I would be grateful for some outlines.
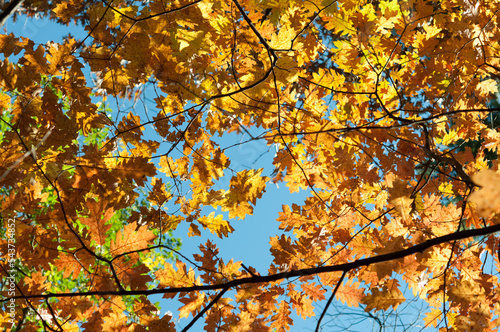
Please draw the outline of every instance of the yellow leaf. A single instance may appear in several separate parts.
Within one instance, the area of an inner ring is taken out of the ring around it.
[[[442,182],[441,184],[440,182],[439,188],[438,190],[446,197],[453,197],[454,195],[453,188],[450,182]]]
[[[427,326],[431,326],[436,327],[442,315],[442,311],[441,310],[437,308],[433,308],[430,312],[427,312],[425,317],[423,319],[426,325]]]
[[[206,229],[208,228],[211,233],[216,235],[221,238],[224,236],[227,237],[229,233],[233,232],[234,228],[230,225],[228,221],[224,220],[222,215],[218,215],[214,217],[215,212],[211,212],[209,216],[204,216],[199,219],[200,224]]]
[[[419,193],[418,192],[415,196],[414,201],[414,207],[415,211],[419,212],[423,211],[425,206],[422,195]]]
[[[455,130],[450,130],[449,132],[445,134],[442,140],[442,144],[445,145],[449,145],[451,144],[460,138],[457,134],[457,131]]]
[[[180,301],[185,305],[180,308],[179,309],[179,317],[182,318],[187,318],[191,312],[195,317],[195,314],[201,307],[205,301],[206,296],[205,293],[201,293],[197,292],[198,293],[189,293],[185,297],[180,299]]]
[[[441,28],[440,28],[435,25],[423,24],[422,27],[424,29],[425,33],[425,37],[429,39],[430,38],[438,34],[441,30]]]
[[[295,59],[297,57],[293,55],[291,56],[282,55],[278,60],[276,65],[278,69],[275,71],[277,80],[284,83],[291,82],[295,81],[298,76],[298,65]]]
[[[204,31],[189,31],[185,29],[179,29],[177,36],[177,40],[179,44],[179,51],[183,51],[184,49],[188,48],[187,52],[192,51],[197,49],[201,50],[202,48],[201,46],[203,42],[204,38],[206,34]]]
[[[223,211],[229,211],[229,217],[232,218],[236,217],[243,219],[248,214],[253,214],[253,208],[250,204],[256,205],[256,200],[261,197],[265,191],[266,183],[270,178],[260,176],[263,170],[262,168],[257,170],[251,169],[253,170],[245,170],[240,172],[235,176],[233,176],[230,182],[231,186],[229,190],[226,194],[226,201],[223,205]]]
[[[269,44],[273,49],[283,50],[286,49],[290,49],[291,43],[290,41],[295,37],[295,31],[291,26],[287,25],[286,25],[279,30],[278,34],[273,34],[273,35]]]

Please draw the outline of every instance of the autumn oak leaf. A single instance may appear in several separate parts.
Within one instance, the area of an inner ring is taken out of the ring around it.
[[[406,300],[401,291],[397,288],[379,290],[378,288],[372,289],[372,292],[363,298],[362,303],[366,304],[365,311],[368,312],[375,309],[375,311],[382,310],[386,310],[391,307],[395,309],[402,303]]]
[[[229,217],[233,218],[237,217],[242,219],[249,214],[253,214],[253,209],[252,205],[256,204],[257,199],[262,197],[266,187],[266,182],[270,179],[267,177],[261,177],[262,169],[257,170],[245,170],[240,172],[235,176],[233,176],[230,182],[231,185],[229,190],[226,194],[226,201],[223,206],[223,211],[229,211]]]
[[[123,230],[122,234],[117,234],[115,241],[112,240],[110,250],[113,255],[118,255],[136,250],[147,248],[152,242],[156,237],[146,226],[138,227],[137,223],[135,222],[125,226]]]

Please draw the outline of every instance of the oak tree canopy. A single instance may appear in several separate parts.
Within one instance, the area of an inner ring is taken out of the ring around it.
[[[420,326],[451,331],[495,331],[500,326],[499,241],[500,222],[499,109],[495,101],[500,75],[500,1],[448,0],[439,1],[317,0],[262,1],[258,0],[65,0],[51,1],[35,0],[22,3],[13,18],[51,19],[69,30],[62,42],[39,43],[4,29],[0,37],[0,164],[2,324],[20,331],[186,331],[199,321],[207,331],[290,331],[297,316],[308,319],[311,329],[321,330],[332,301],[373,312],[395,309],[417,298],[425,303]],[[252,215],[271,185],[288,194],[307,192],[303,203],[284,205],[279,215],[268,215],[269,223],[279,223],[279,231],[269,237],[271,266],[262,271],[235,259],[221,259],[218,247],[206,234],[226,238]],[[180,302],[179,325],[171,315],[160,315],[148,296],[154,294]],[[181,237],[200,238],[198,254],[185,256],[172,232],[182,226],[187,230]],[[256,143],[267,148],[266,158],[237,160],[230,151]],[[76,39],[69,34],[75,25],[86,32],[86,38]]]

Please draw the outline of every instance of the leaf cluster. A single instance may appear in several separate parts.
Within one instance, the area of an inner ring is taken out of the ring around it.
[[[498,106],[490,101],[497,94],[500,71],[500,1],[328,1],[181,0],[54,2],[40,0],[24,4],[20,13],[29,17],[37,15],[65,24],[76,21],[88,34],[80,41],[68,35],[62,42],[40,43],[8,32],[0,35],[0,147],[1,221],[4,230],[15,224],[15,234],[0,232],[0,252],[7,255],[15,238],[15,251],[0,262],[3,290],[14,275],[15,292],[1,302],[15,300],[20,309],[13,320],[18,328],[66,331],[74,330],[173,331],[178,328],[169,314],[162,317],[147,296],[157,294],[178,301],[185,331],[202,318],[205,330],[258,331],[291,330],[293,313],[303,318],[316,316],[318,306],[324,306],[315,323],[318,332],[334,298],[349,306],[362,306],[372,317],[376,311],[394,311],[413,297],[425,301],[423,325],[452,330],[494,331],[499,326],[498,257],[499,208]],[[302,203],[284,204],[278,216],[268,216],[278,223],[279,232],[270,235],[270,266],[263,272],[234,259],[223,259],[213,238],[231,238],[241,222],[249,222],[263,199],[277,201],[296,192],[307,193]],[[183,254],[173,233],[201,239],[193,258]],[[273,185],[281,186],[280,196],[265,196]]]

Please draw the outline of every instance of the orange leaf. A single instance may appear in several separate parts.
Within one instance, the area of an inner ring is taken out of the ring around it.
[[[406,300],[401,291],[396,288],[380,290],[376,288],[371,290],[371,294],[366,295],[361,302],[366,305],[365,311],[367,312],[373,310],[377,311],[380,310],[388,310],[391,306],[395,309],[402,303]]]
[[[336,296],[342,303],[347,304],[350,308],[351,306],[358,307],[362,300],[365,296],[364,293],[364,289],[360,287],[360,282],[347,281],[344,285],[341,285],[337,291]]]
[[[156,237],[146,226],[138,227],[136,222],[125,226],[122,233],[118,233],[115,240],[111,242],[110,252],[114,255],[118,255],[136,250],[147,248],[152,242]]]

